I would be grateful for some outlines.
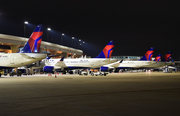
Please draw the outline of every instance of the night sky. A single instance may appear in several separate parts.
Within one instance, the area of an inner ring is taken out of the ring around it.
[[[168,51],[172,51],[172,57],[175,61],[180,59],[180,33],[180,15],[179,10],[180,12],[179,4],[171,1],[158,1],[146,0],[142,1],[136,0],[131,1],[123,0],[47,0],[49,1],[41,0],[31,0],[27,1],[23,0],[5,0],[0,2],[0,11],[1,33],[22,36],[24,35],[23,27],[23,23],[26,19],[32,26],[27,27],[28,29],[27,36],[29,36],[35,25],[42,24],[44,25],[44,42],[47,39],[46,28],[49,27],[53,30],[50,34],[50,40],[55,43],[60,43],[59,37],[61,36],[56,33],[64,33],[70,38],[65,40],[64,39],[64,44],[71,47],[71,41],[70,37],[74,36],[77,40],[80,39],[86,42],[81,48],[87,55],[91,55],[93,57],[97,56],[107,43],[111,40],[115,40],[115,45],[114,50],[112,55],[128,55],[143,56],[150,47],[154,47],[154,57],[160,53],[163,57]],[[74,42],[74,47],[78,48],[77,44],[78,43]]]

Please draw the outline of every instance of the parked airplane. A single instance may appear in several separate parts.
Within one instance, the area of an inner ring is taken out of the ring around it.
[[[164,57],[161,61],[159,60],[154,59],[157,61],[152,61],[150,62],[155,62],[149,65],[144,66],[142,67],[149,68],[159,68],[165,66],[172,65],[173,63],[174,62],[170,61],[171,57],[171,51],[169,51]],[[159,59],[160,59],[160,56],[159,55],[155,58]],[[159,58],[157,58],[157,57],[158,57]]]
[[[114,70],[119,71],[119,69],[135,68],[138,68],[144,66],[149,65],[155,62],[151,62],[152,57],[154,50],[154,48],[150,48],[140,60],[136,61],[124,61],[124,60],[119,62],[118,60],[118,62],[106,65],[103,66],[103,68],[107,70],[111,70],[116,69]]]
[[[82,69],[95,68],[99,68],[103,66],[104,65],[112,63],[118,61],[114,59],[110,59],[111,55],[113,51],[114,45],[114,41],[110,41],[105,47],[99,55],[95,58],[89,58],[81,59],[83,58],[73,59],[64,59],[64,61],[58,61],[61,59],[52,59],[46,60],[45,65],[43,69],[44,69],[44,72],[48,72],[51,73],[58,69],[60,69],[62,71],[68,70],[71,74],[73,72],[69,70],[78,69]]]
[[[43,54],[39,53],[40,49],[40,46],[42,38],[43,33],[42,29],[42,25],[38,25],[35,29],[34,31],[31,35],[28,41],[23,48],[19,53],[0,53],[0,69],[9,69],[18,67],[30,64],[38,61],[42,59],[46,58],[46,54]]]

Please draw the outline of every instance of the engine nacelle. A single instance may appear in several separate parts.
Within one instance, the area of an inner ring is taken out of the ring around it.
[[[54,71],[54,67],[52,66],[44,66],[43,69],[43,71],[49,73],[53,73]]]
[[[109,70],[109,68],[107,67],[100,67],[100,71],[104,72],[108,72]]]

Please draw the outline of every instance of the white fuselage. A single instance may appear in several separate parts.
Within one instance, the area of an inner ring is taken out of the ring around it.
[[[148,61],[122,61],[124,62],[120,63],[119,67],[126,67],[131,68],[129,67],[135,68],[144,67],[142,66],[147,66],[153,63],[154,62]]]
[[[80,58],[76,59],[64,59],[63,63],[64,63],[67,68],[71,68],[74,69],[79,68],[77,69],[84,68],[99,68],[104,65],[112,63],[117,61],[117,60],[106,58],[89,58],[83,59]],[[45,63],[46,66],[55,66],[55,64],[61,59],[49,59],[48,62]],[[60,66],[59,68],[61,68]]]
[[[147,66],[153,63],[154,62],[148,61],[124,61],[121,63],[119,63],[119,60],[118,62],[106,65],[104,65],[110,68],[138,68],[142,67]]]
[[[46,54],[34,53],[1,53],[0,56],[0,68],[2,69],[9,68],[13,68],[22,66],[30,64],[36,62],[45,58],[46,56]]]
[[[154,61],[150,61],[153,63],[142,67],[149,68],[158,68],[168,65],[172,65],[174,63],[172,62],[168,62]]]

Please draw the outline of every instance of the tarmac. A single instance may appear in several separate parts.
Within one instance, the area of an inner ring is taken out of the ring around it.
[[[2,76],[0,79],[0,116],[43,116],[109,116],[175,116],[180,116],[180,72],[167,73],[157,72],[152,72],[144,73],[117,73],[109,74],[106,76],[95,76],[87,75],[89,76],[69,75],[58,75],[55,79],[55,75],[51,76],[45,75],[39,75],[16,77]]]

